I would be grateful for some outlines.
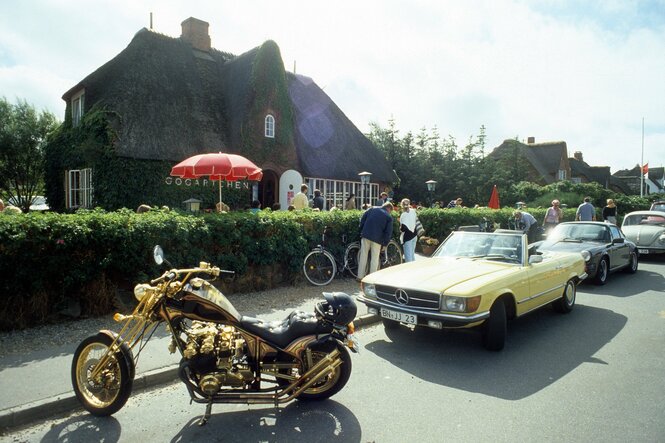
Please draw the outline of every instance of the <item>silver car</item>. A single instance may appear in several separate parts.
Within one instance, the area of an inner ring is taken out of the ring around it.
[[[628,239],[634,242],[638,249],[639,255],[656,254],[661,254],[665,253],[665,213],[660,211],[636,211],[630,213],[625,216],[622,224],[622,230]]]

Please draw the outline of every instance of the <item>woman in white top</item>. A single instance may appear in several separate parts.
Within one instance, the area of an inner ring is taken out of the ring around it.
[[[402,213],[400,216],[400,230],[401,232],[400,239],[403,245],[405,262],[415,261],[415,250],[417,238],[416,231],[416,220],[417,218],[416,211],[410,207],[410,200],[405,198],[401,201]]]
[[[544,220],[543,225],[546,234],[549,234],[549,231],[562,221],[563,216],[559,200],[552,200],[552,206],[547,209]]]

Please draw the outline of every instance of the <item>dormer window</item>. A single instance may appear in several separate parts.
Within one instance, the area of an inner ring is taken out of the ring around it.
[[[275,121],[274,117],[270,114],[268,114],[265,118],[265,137],[270,138],[274,138],[275,136]]]
[[[84,90],[81,90],[80,92],[73,96],[71,100],[72,118],[72,125],[75,127],[79,125],[83,115],[84,105],[84,96],[85,98]]]

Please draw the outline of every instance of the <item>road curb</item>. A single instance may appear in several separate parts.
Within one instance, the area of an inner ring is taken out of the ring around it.
[[[0,433],[4,434],[8,429],[24,426],[39,420],[48,419],[52,417],[69,413],[83,409],[76,397],[73,393],[65,393],[45,399],[10,408],[0,411]],[[133,392],[137,392],[178,380],[178,364],[156,369],[137,375],[134,380],[133,387]],[[379,321],[379,316],[367,314],[356,318],[354,322],[356,330]]]

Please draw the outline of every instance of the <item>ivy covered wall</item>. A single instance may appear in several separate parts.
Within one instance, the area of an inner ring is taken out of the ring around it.
[[[114,148],[117,139],[114,127],[121,122],[117,114],[99,107],[95,107],[85,114],[80,125],[74,129],[71,124],[71,120],[64,122],[46,146],[46,178],[47,198],[52,208],[59,211],[65,211],[65,200],[66,170],[92,168],[93,192],[93,205],[109,210],[113,210],[124,207],[134,209],[143,204],[160,207],[164,205],[174,208],[184,208],[183,201],[194,197],[202,201],[201,208],[213,208],[219,197],[218,183],[207,180],[181,180],[169,177],[170,170],[175,163],[171,161],[140,160],[116,156]],[[236,209],[242,209],[250,203],[251,183],[229,184],[222,182],[222,195],[224,202]]]

